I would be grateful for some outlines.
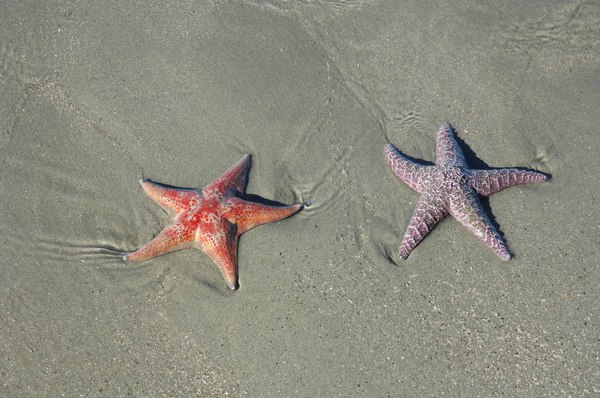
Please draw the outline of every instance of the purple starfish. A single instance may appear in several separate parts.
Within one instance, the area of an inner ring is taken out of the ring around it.
[[[435,165],[422,165],[409,160],[405,157],[390,143],[385,146],[384,153],[386,161],[398,178],[421,195],[416,205],[400,246],[399,257],[406,259],[415,246],[426,236],[437,223],[449,213],[468,229],[476,237],[482,241],[504,261],[510,260],[511,256],[504,241],[483,210],[478,195],[487,196],[513,185],[542,182],[549,178],[542,173],[514,168],[505,168],[486,170],[475,170],[468,167],[464,156],[455,139],[450,124],[443,124],[438,133],[436,143],[436,158]]]

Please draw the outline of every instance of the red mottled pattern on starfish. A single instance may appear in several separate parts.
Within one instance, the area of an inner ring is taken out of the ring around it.
[[[244,192],[248,172],[250,165],[250,155],[246,154],[242,159],[213,182],[202,189],[180,188],[171,187],[148,180],[139,181],[145,193],[165,210],[173,220],[171,224],[166,227],[146,245],[124,257],[128,261],[140,261],[179,250],[194,247],[203,251],[218,265],[228,286],[232,289],[238,288],[237,248],[239,236],[254,227],[286,218],[296,213],[303,207],[299,204],[288,206],[272,206],[246,201],[240,197]]]
[[[538,172],[513,168],[507,168],[487,170],[470,170],[454,136],[450,124],[443,124],[437,135],[435,165],[422,165],[409,160],[405,157],[391,144],[387,144],[384,149],[386,162],[399,179],[421,195],[418,200],[401,243],[399,254],[400,258],[406,259],[410,253],[435,225],[449,213],[503,260],[510,260],[511,256],[502,238],[482,208],[478,195],[488,196],[505,188],[515,185],[548,181],[548,176]]]

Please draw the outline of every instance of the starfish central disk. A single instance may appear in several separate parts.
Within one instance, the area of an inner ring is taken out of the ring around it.
[[[245,189],[250,162],[250,155],[246,154],[241,160],[204,188],[198,189],[173,187],[147,180],[141,180],[140,183],[146,194],[164,209],[173,220],[154,239],[136,251],[124,256],[125,261],[140,261],[179,250],[190,248],[197,248],[207,254],[220,269],[227,284],[231,289],[238,289],[237,245],[240,235],[257,226],[287,218],[302,209],[302,204],[287,206],[272,206],[249,201],[242,199]]]
[[[504,241],[482,208],[479,196],[488,196],[510,186],[547,181],[548,177],[538,172],[514,168],[502,168],[486,170],[470,169],[449,125],[444,123],[438,132],[435,151],[436,155],[435,165],[425,165],[411,161],[400,153],[393,145],[387,144],[384,149],[384,154],[387,164],[400,180],[420,194],[412,216],[406,229],[399,251],[400,258],[406,259],[410,253],[441,219],[450,214],[503,260],[510,260],[511,256]]]

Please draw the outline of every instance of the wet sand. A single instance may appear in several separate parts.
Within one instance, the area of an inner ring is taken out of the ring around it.
[[[600,100],[600,8],[588,3],[556,2],[503,3],[470,1],[459,5],[392,1],[320,1],[308,2],[144,2],[5,2],[0,5],[0,223],[3,227],[0,251],[0,396],[442,396],[582,396],[600,391],[598,332],[600,211],[598,200]],[[170,219],[137,185],[142,176],[184,188],[207,184],[246,153],[253,154],[247,193],[287,204],[310,201],[312,205],[289,219],[257,228],[241,236],[239,251],[240,290],[229,292],[217,267],[201,251],[187,250],[139,263],[124,263],[121,255],[149,241]],[[452,218],[444,219],[404,262],[396,254],[418,195],[395,178],[383,160],[383,146],[389,142],[411,157],[433,161],[436,130],[445,121],[453,125],[470,164],[477,167],[525,167],[553,175],[549,183],[508,188],[485,202],[515,258],[505,264]]]

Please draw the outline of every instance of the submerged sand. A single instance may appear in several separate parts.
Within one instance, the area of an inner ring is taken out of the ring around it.
[[[560,1],[435,3],[382,1],[131,2],[87,1],[5,2],[0,5],[0,226],[0,396],[441,396],[580,396],[600,391],[598,332],[600,211],[599,198],[600,96],[600,10],[595,4]],[[138,181],[142,176],[177,186],[200,186],[210,182],[245,153],[253,154],[247,192],[285,204],[308,201],[313,204],[290,219],[256,228],[241,237],[239,256],[240,290],[228,291],[216,266],[200,251],[187,250],[140,263],[123,263],[121,256],[147,242],[169,222],[168,216],[139,189]],[[444,219],[404,262],[396,254],[418,195],[395,179],[382,158],[387,141],[412,157],[432,161],[436,129],[446,120],[454,126],[470,163],[477,167],[523,166],[553,175],[550,183],[510,188],[486,201],[515,258],[504,264],[452,218]]]

